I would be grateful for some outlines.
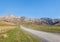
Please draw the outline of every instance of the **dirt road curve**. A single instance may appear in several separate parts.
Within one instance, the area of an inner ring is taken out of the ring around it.
[[[21,26],[22,29],[28,32],[34,36],[35,36],[39,39],[43,38],[42,39],[47,41],[44,42],[60,42],[60,35],[52,34],[54,33],[49,33],[41,31],[40,31],[29,29],[25,27]]]

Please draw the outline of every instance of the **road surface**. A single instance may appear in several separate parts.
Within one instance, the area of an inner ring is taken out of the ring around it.
[[[58,35],[51,33],[40,31],[29,29],[25,27],[21,26],[21,30],[22,29],[27,32],[31,34],[39,39],[43,39],[43,42],[60,42],[60,35]]]

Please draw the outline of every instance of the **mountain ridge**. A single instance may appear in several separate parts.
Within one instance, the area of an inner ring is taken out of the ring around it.
[[[18,23],[21,22],[27,22],[32,23],[35,24],[33,23],[40,25],[54,25],[59,24],[60,26],[60,19],[56,19],[48,18],[30,18],[23,16],[15,16],[11,14],[6,15],[8,16],[0,16],[0,21],[4,21],[17,23],[18,21]]]

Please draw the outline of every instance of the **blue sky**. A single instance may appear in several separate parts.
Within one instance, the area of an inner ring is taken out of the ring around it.
[[[0,0],[0,16],[3,16],[8,14],[12,14],[18,16],[24,16],[34,18],[39,18],[43,17],[56,18],[60,18],[60,0]]]

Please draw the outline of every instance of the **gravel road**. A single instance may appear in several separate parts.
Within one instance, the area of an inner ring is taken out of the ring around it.
[[[20,25],[21,29],[22,29],[30,34],[31,34],[39,39],[43,40],[41,41],[44,42],[60,42],[60,35],[55,34],[46,32],[34,30],[21,26]]]

